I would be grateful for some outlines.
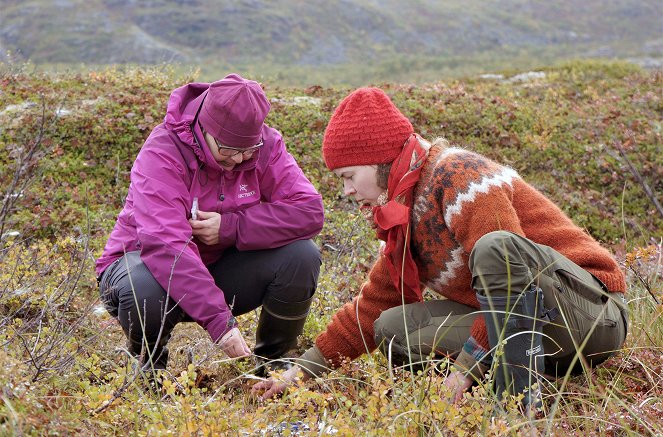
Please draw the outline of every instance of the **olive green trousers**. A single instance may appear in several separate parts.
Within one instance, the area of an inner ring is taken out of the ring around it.
[[[601,281],[550,247],[538,244],[516,234],[504,231],[496,231],[485,235],[478,241],[471,253],[468,267],[472,273],[472,286],[477,294],[484,296],[506,296],[519,293],[531,287],[538,287],[543,293],[543,310],[549,318],[543,328],[543,342],[545,358],[545,373],[551,376],[563,375],[570,369],[574,374],[582,371],[583,364],[594,366],[604,361],[623,346],[629,321],[622,293],[608,293]],[[476,317],[493,317],[489,312],[482,314],[477,309],[449,300],[432,300],[392,308],[383,312],[374,324],[376,344],[395,366],[410,363],[420,366],[425,365],[431,356],[456,356],[470,336],[470,329]]]

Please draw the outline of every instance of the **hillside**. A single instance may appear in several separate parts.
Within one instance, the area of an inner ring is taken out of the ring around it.
[[[440,136],[507,164],[557,203],[580,225],[613,251],[627,275],[631,326],[624,349],[589,375],[544,382],[545,416],[529,421],[517,414],[512,399],[506,415],[490,417],[496,402],[489,385],[479,384],[458,407],[450,404],[439,372],[429,371],[415,375],[392,369],[380,354],[370,354],[327,375],[292,388],[280,399],[262,403],[247,394],[254,381],[252,360],[228,360],[199,326],[185,322],[176,327],[170,344],[171,358],[163,390],[156,393],[137,378],[125,349],[123,333],[100,304],[93,266],[126,196],[131,165],[147,134],[161,121],[170,90],[194,79],[158,69],[110,69],[80,73],[54,74],[34,73],[30,67],[0,70],[0,374],[0,435],[293,435],[296,429],[303,435],[661,435],[663,396],[663,310],[662,217],[645,191],[645,184],[661,203],[663,190],[662,126],[663,118],[663,74],[620,62],[575,62],[533,73],[502,77],[472,77],[420,85],[383,84],[384,89],[425,138]],[[339,179],[325,169],[319,154],[324,130],[333,110],[349,89],[316,88],[284,88],[268,83],[264,86],[273,106],[267,122],[282,132],[288,149],[325,199],[325,227],[316,240],[324,256],[318,288],[297,352],[305,350],[326,325],[335,309],[357,294],[378,249],[373,233],[351,202],[341,196]],[[240,316],[239,324],[250,347],[253,343],[257,313]]]
[[[450,69],[505,67],[517,62],[544,65],[552,60],[574,57],[660,58],[663,54],[663,6],[657,0],[589,0],[578,3],[572,0],[549,2],[540,0],[450,1],[419,0],[406,2],[391,0],[276,1],[153,0],[148,2],[126,0],[0,0],[0,47],[15,53],[18,59],[28,59],[38,64],[86,64],[178,62],[187,65],[200,65],[206,73],[218,67],[244,67],[255,72],[276,74],[299,69],[307,71],[336,66],[352,66],[353,70],[372,69],[387,79],[394,63],[424,59]]]

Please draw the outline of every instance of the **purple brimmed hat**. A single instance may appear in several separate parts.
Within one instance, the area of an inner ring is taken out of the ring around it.
[[[203,102],[198,118],[202,128],[221,143],[230,147],[245,148],[253,146],[261,141],[263,123],[270,109],[270,104],[263,90],[257,82],[245,79],[236,74],[231,74],[220,80],[212,83]]]

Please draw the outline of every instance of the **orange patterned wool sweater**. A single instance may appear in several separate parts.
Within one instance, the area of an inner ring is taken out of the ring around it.
[[[596,276],[613,292],[624,292],[626,287],[624,276],[611,254],[567,217],[554,203],[521,179],[513,169],[498,164],[481,155],[459,148],[447,148],[437,145],[432,147],[415,190],[414,204],[411,212],[412,234],[412,254],[418,267],[421,283],[442,296],[478,309],[479,305],[471,285],[471,275],[468,265],[469,255],[475,243],[481,236],[496,230],[511,231],[540,244],[550,246]],[[337,366],[343,357],[353,359],[376,348],[373,336],[373,323],[382,311],[402,304],[402,296],[392,284],[385,261],[381,257],[372,268],[359,296],[343,306],[334,316],[327,328],[316,340],[316,345],[328,361]],[[472,336],[477,344],[485,349],[489,349],[484,317],[477,317],[471,330]]]

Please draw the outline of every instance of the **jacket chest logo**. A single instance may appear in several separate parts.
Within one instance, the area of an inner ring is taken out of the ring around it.
[[[239,193],[237,196],[238,199],[241,199],[253,196],[256,194],[256,190],[250,190],[248,186],[248,184],[239,184]]]

